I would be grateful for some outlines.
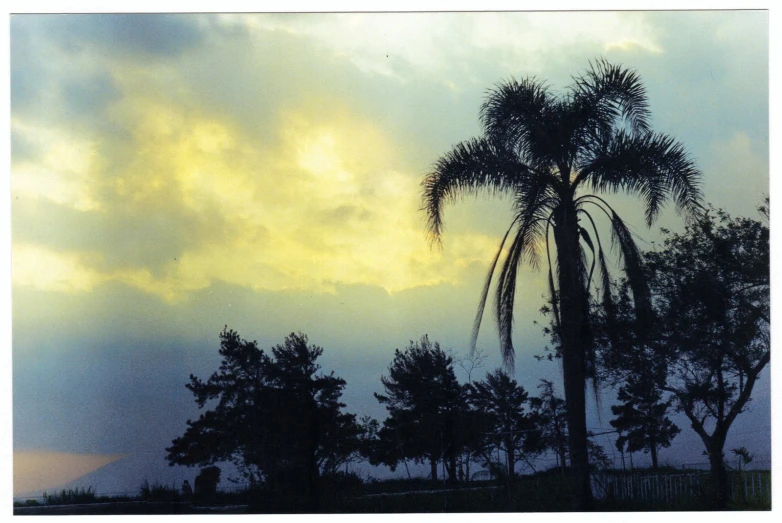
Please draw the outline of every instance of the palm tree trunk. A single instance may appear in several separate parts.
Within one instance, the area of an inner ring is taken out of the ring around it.
[[[571,466],[578,497],[578,510],[590,510],[592,497],[589,473],[586,421],[586,377],[585,348],[589,340],[588,317],[588,304],[583,273],[577,220],[574,205],[563,204],[555,213],[554,235],[557,251],[560,322],[560,334],[564,380],[565,402],[567,416]]]

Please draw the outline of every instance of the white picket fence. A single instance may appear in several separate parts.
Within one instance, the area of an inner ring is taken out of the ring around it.
[[[628,473],[629,474],[592,474],[592,490],[597,499],[607,499],[643,501],[653,504],[666,505],[698,497],[705,486],[708,476],[702,473],[640,475]],[[732,472],[732,495],[735,500],[743,495],[743,499],[771,499],[770,475],[766,472],[754,471]]]

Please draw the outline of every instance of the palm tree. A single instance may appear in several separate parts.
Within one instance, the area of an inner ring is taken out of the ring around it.
[[[474,348],[493,276],[497,273],[495,304],[501,349],[505,364],[512,369],[514,353],[511,337],[518,268],[525,261],[536,267],[543,247],[547,258],[552,317],[562,359],[571,453],[571,468],[578,482],[580,508],[587,509],[591,502],[588,465],[585,402],[586,381],[593,366],[589,316],[590,288],[596,266],[601,277],[602,297],[609,311],[610,290],[606,258],[592,213],[607,215],[613,240],[632,287],[640,327],[649,320],[649,295],[640,270],[639,252],[626,225],[599,193],[624,192],[638,196],[645,206],[646,225],[651,226],[666,201],[672,199],[678,212],[690,216],[700,208],[699,171],[680,143],[668,136],[650,131],[648,103],[644,87],[635,72],[599,59],[562,94],[556,94],[534,78],[505,81],[489,92],[479,114],[484,136],[460,143],[439,159],[422,182],[424,209],[428,216],[427,228],[432,242],[440,245],[443,228],[443,207],[460,197],[485,191],[512,195],[514,217],[491,264],[475,320],[472,343]],[[496,269],[508,242],[504,262]]]

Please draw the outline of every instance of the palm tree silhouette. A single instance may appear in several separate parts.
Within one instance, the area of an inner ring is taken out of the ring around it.
[[[428,216],[427,228],[432,242],[441,245],[444,206],[463,196],[482,192],[511,194],[514,216],[489,269],[474,325],[472,347],[475,343],[494,274],[497,278],[495,302],[501,349],[506,366],[513,368],[514,350],[511,338],[518,267],[525,261],[537,268],[543,247],[547,258],[552,316],[562,358],[572,471],[577,481],[579,509],[587,509],[591,502],[587,448],[585,390],[587,377],[594,377],[589,316],[590,287],[596,266],[601,277],[602,297],[610,311],[610,290],[606,258],[591,211],[607,215],[613,239],[633,291],[639,326],[649,320],[648,290],[641,273],[638,250],[627,226],[599,193],[624,192],[638,196],[645,207],[646,226],[651,226],[665,202],[672,199],[678,212],[691,217],[700,207],[699,171],[680,143],[668,136],[650,131],[647,94],[636,72],[599,59],[562,94],[553,94],[546,85],[533,78],[506,81],[490,91],[479,113],[484,136],[463,142],[441,157],[422,182],[424,209]],[[496,269],[507,242],[509,242],[503,263]]]

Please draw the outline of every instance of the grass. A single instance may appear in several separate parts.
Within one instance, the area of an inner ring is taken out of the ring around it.
[[[58,493],[50,494],[44,492],[42,497],[45,505],[63,505],[96,503],[98,499],[91,486],[87,488],[62,490]]]
[[[318,504],[311,504],[308,499],[301,496],[282,496],[258,489],[233,492],[218,492],[211,505],[249,505],[247,512],[280,514],[287,513],[425,513],[448,512],[466,513],[479,512],[566,512],[575,510],[575,490],[559,472],[550,472],[520,477],[510,486],[496,482],[471,482],[446,487],[442,481],[430,481],[423,478],[361,481],[358,477],[342,477],[323,482],[321,499]],[[48,506],[110,502],[143,502],[145,509],[129,503],[119,503],[112,509],[95,505],[94,513],[194,513],[201,510],[182,501],[175,487],[157,484],[150,485],[146,480],[135,498],[109,498],[96,496],[92,488],[64,490],[58,493],[44,495],[42,510]],[[701,498],[679,498],[665,504],[633,499],[611,499],[595,500],[594,510],[599,512],[670,511],[707,511],[713,509]],[[756,495],[745,495],[741,489],[729,506],[729,510],[771,510],[771,499],[756,488]],[[15,503],[14,507],[34,507],[41,504],[34,499],[23,503]],[[762,482],[766,485],[770,484],[770,472],[764,472]],[[681,469],[661,472],[661,474],[682,474]],[[736,476],[737,485],[743,485],[743,477]]]
[[[151,485],[146,479],[140,488],[140,499],[144,501],[165,502],[176,502],[182,500],[175,486],[164,485],[156,483]]]

